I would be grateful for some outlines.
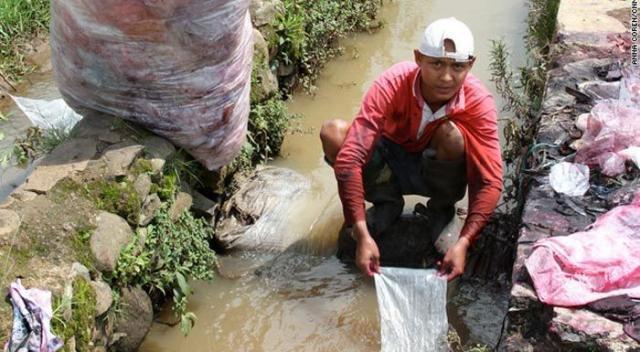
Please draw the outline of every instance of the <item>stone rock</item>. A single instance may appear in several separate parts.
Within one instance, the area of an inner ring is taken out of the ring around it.
[[[141,211],[138,225],[145,226],[149,224],[155,215],[158,209],[161,207],[162,203],[160,199],[156,193],[153,193],[145,198]]]
[[[144,149],[145,155],[151,158],[156,158],[166,160],[173,156],[175,154],[176,150],[175,146],[170,142],[162,137],[156,136],[149,136],[143,140]]]
[[[107,172],[108,176],[121,176],[126,175],[129,167],[132,163],[141,153],[144,147],[136,144],[132,145],[128,142],[113,145],[106,149],[101,159],[105,164],[107,168]]]
[[[296,209],[294,201],[303,198],[310,189],[310,183],[305,177],[289,169],[270,167],[265,167],[258,169],[244,181],[237,181],[240,189],[221,207],[221,219],[216,226],[215,237],[216,241],[225,249],[252,250],[282,250],[288,246],[290,241],[296,238],[285,228],[281,218],[289,216]]]
[[[66,348],[70,351],[76,351],[76,345],[77,347],[75,336],[71,336],[67,341],[65,341]]]
[[[111,132],[117,118],[112,115],[106,114],[91,110],[82,111],[83,118],[75,125],[71,133],[72,135],[84,138],[91,137],[98,137],[108,132]]]
[[[0,209],[0,243],[10,243],[10,242],[17,232],[20,226],[21,222],[20,216],[15,212],[11,210],[5,209]]]
[[[38,194],[34,192],[27,191],[20,189],[18,189],[11,193],[11,197],[19,201],[25,202],[30,201],[34,199],[38,196]]]
[[[277,78],[270,68],[269,61],[269,52],[267,43],[261,33],[255,28],[253,32],[254,42],[253,71],[253,77],[256,78],[252,81],[251,94],[251,101],[255,103],[263,101],[273,96],[278,90],[278,85]]]
[[[140,199],[145,199],[149,193],[152,185],[151,177],[147,174],[140,174],[135,181],[133,186],[138,195]]]
[[[136,351],[151,327],[153,319],[153,309],[151,300],[147,294],[141,288],[128,288],[122,288],[120,301],[121,307],[121,313],[116,318],[114,325],[114,333],[123,335],[114,345],[116,351],[125,352],[131,352]]]
[[[189,209],[193,203],[191,195],[187,193],[183,192],[179,192],[177,195],[175,200],[171,206],[169,210],[169,215],[171,220],[175,222],[181,216],[183,212]]]
[[[96,268],[101,271],[107,272],[111,272],[115,270],[117,260],[121,250],[125,246],[131,241],[134,236],[133,232],[126,221],[119,216],[103,211],[97,216],[97,226],[90,239],[90,248],[96,260]]]
[[[91,281],[91,284],[96,294],[96,309],[95,316],[97,317],[105,313],[111,306],[113,302],[113,296],[111,288],[108,284],[102,281]]]
[[[218,207],[218,203],[215,202],[207,197],[196,191],[193,191],[192,195],[193,199],[193,204],[190,208],[199,215],[208,217],[210,218],[214,217]]]
[[[152,173],[155,175],[161,173],[163,169],[166,162],[164,159],[154,158],[150,160],[152,171]]]
[[[16,201],[16,199],[12,197],[8,197],[0,203],[0,209],[6,209],[12,206]]]
[[[259,27],[270,24],[273,22],[277,14],[284,12],[284,6],[281,0],[252,0],[250,6],[250,13],[252,21],[255,27]]]
[[[277,75],[281,77],[285,77],[293,75],[296,71],[296,66],[293,64],[286,64],[282,63],[278,66],[277,71]]]
[[[89,161],[95,154],[97,150],[97,141],[93,138],[79,138],[65,141],[59,146],[53,150],[33,172],[28,178],[24,186],[24,190],[39,193],[47,193],[58,181],[74,172],[81,171],[85,169]]]
[[[115,144],[123,141],[123,136],[120,134],[114,131],[105,131],[99,135],[98,136],[98,140],[109,144]]]
[[[78,262],[74,262],[71,267],[70,279],[72,280],[76,278],[77,277],[81,277],[88,281],[92,280],[91,279],[89,270],[85,266]]]

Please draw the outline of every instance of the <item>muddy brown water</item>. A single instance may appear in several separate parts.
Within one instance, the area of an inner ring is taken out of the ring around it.
[[[0,141],[0,151],[5,151],[13,146],[14,141],[24,135],[31,124],[24,114],[19,110],[8,95],[0,94],[0,110],[7,121],[0,121],[0,129],[6,137]],[[52,77],[52,73],[50,69],[45,69],[44,72],[39,72],[31,74],[17,87],[15,92],[11,92],[12,95],[29,97],[35,99],[53,100],[61,97],[56,85]],[[34,167],[34,163],[30,163],[24,167],[18,167],[9,165],[4,167],[0,167],[0,202],[6,198],[13,190],[23,183]]]
[[[379,351],[379,321],[373,281],[362,277],[354,268],[341,264],[334,256],[337,233],[343,219],[332,171],[324,164],[317,133],[322,121],[331,118],[351,119],[357,111],[362,96],[376,76],[393,63],[412,59],[412,52],[425,25],[439,17],[454,16],[468,24],[475,35],[477,60],[473,72],[491,89],[489,66],[490,39],[503,39],[512,50],[513,67],[523,64],[524,51],[522,41],[526,28],[527,7],[524,0],[497,0],[477,1],[447,0],[400,0],[392,2],[385,1],[381,13],[386,25],[375,34],[358,34],[342,41],[345,51],[344,55],[335,59],[323,69],[314,97],[297,92],[288,104],[289,111],[303,115],[299,128],[309,133],[297,133],[286,137],[281,157],[270,164],[296,170],[310,179],[313,191],[294,214],[281,214],[289,219],[290,232],[297,240],[296,244],[282,254],[246,253],[220,257],[221,272],[212,282],[192,282],[194,292],[188,308],[196,313],[198,322],[187,338],[182,335],[177,327],[164,324],[174,319],[168,310],[160,315],[141,347],[141,352],[204,351]],[[507,307],[508,290],[497,283],[485,283],[466,281],[459,284],[448,304],[449,321],[467,346],[478,343],[493,346],[497,340]],[[47,99],[59,98],[59,94],[49,72],[31,75],[16,95]],[[8,99],[1,99],[0,111],[13,114],[8,122],[0,122],[0,127],[7,136],[0,147],[7,147],[15,137],[24,133],[29,124]],[[0,172],[0,200],[23,181],[29,169],[9,168]],[[413,196],[408,202],[407,208],[420,199]],[[502,113],[500,118],[509,118],[509,114]]]
[[[247,254],[220,258],[224,276],[218,276],[211,282],[194,284],[195,293],[189,307],[198,315],[198,322],[188,337],[183,337],[178,328],[156,322],[141,348],[142,352],[161,351],[379,351],[379,321],[373,281],[362,277],[356,270],[340,263],[334,255],[337,233],[342,221],[341,209],[332,172],[324,163],[317,133],[322,121],[331,118],[351,119],[357,111],[362,96],[375,77],[395,62],[412,59],[412,51],[418,41],[421,29],[432,20],[446,16],[454,16],[468,24],[474,32],[478,59],[473,70],[491,89],[489,66],[490,39],[502,38],[513,51],[513,66],[521,65],[524,54],[522,40],[526,27],[527,8],[523,0],[461,1],[401,0],[384,4],[381,14],[386,23],[384,28],[374,34],[359,34],[342,41],[345,51],[344,55],[335,59],[323,69],[314,97],[300,92],[294,95],[288,105],[290,111],[304,116],[299,122],[302,132],[286,137],[281,156],[270,164],[293,169],[310,178],[314,192],[294,214],[282,214],[291,218],[291,234],[304,234],[295,245],[281,255]],[[496,343],[507,307],[508,290],[496,283],[467,282],[461,282],[450,301],[448,309],[450,323],[468,346],[478,343],[492,346]],[[408,207],[417,200],[409,198]],[[509,118],[509,114],[501,114],[501,118]]]

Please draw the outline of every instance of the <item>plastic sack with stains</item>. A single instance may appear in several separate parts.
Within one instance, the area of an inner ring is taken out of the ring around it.
[[[599,166],[603,174],[610,176],[615,176],[625,171],[625,162],[629,157],[628,153],[620,152],[634,146],[640,146],[640,106],[635,102],[640,101],[640,84],[637,77],[625,77],[621,85],[620,100],[602,100],[595,105],[590,113],[579,116],[575,125],[584,132],[582,138],[572,145],[578,150],[574,160],[578,163],[582,163],[592,166]]]
[[[70,106],[80,112],[86,109],[98,111],[121,117],[137,123],[183,147],[209,169],[217,169],[232,160],[244,144],[249,110],[250,81],[253,48],[252,31],[248,10],[249,0],[230,1],[224,0],[101,0],[53,0],[51,10],[51,36],[52,60],[56,81],[64,98]]]
[[[619,206],[600,216],[590,229],[567,236],[546,238],[538,241],[534,244],[532,254],[525,260],[525,265],[531,277],[540,301],[548,304],[562,306],[580,306],[603,298],[621,295],[627,295],[634,298],[640,298],[640,216],[640,195],[636,194],[633,202],[629,205]]]
[[[446,339],[448,328],[448,324],[446,312],[446,278],[439,276],[435,270],[382,267],[381,273],[374,276],[380,317],[381,331],[381,352],[400,352],[447,351]]]

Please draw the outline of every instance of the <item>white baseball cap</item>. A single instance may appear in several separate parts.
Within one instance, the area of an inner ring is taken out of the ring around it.
[[[468,61],[473,56],[474,48],[474,40],[471,30],[462,22],[453,17],[436,20],[426,28],[421,39],[419,50],[423,55],[441,58],[451,58],[458,62]],[[455,44],[455,52],[446,52],[444,43],[447,38]]]

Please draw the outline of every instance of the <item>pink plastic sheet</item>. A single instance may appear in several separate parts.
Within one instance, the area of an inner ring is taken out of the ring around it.
[[[525,265],[531,277],[539,299],[546,304],[561,306],[580,306],[603,298],[625,294],[634,298],[640,298],[640,194],[636,194],[633,204],[616,207],[598,218],[589,230],[562,237],[553,237],[540,240],[534,244],[532,254],[525,260]]]
[[[582,138],[575,144],[577,151],[575,159],[575,163],[583,163],[593,167],[598,166],[603,174],[610,176],[615,176],[625,171],[625,161],[630,159],[628,153],[620,153],[629,147],[640,146],[640,70],[628,68],[624,72],[624,77],[620,86],[620,100],[603,100],[598,102],[589,114],[579,116],[576,122],[576,126],[584,131]]]
[[[244,143],[249,111],[250,80],[253,48],[252,31],[248,10],[249,0],[230,1],[219,0],[52,0],[51,36],[52,58],[56,80],[64,98],[71,107],[81,112],[86,109],[98,111],[121,117],[138,123],[184,148],[209,169],[217,169],[233,159]]]

